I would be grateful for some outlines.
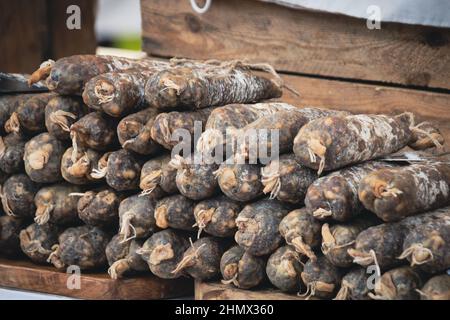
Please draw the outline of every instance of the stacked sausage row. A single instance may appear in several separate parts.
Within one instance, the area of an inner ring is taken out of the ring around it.
[[[312,108],[297,108],[282,102],[260,101],[281,96],[283,83],[270,66],[232,62],[172,60],[168,62],[133,60],[103,56],[74,56],[43,64],[31,77],[31,83],[45,78],[51,93],[0,97],[3,135],[0,156],[3,183],[1,195],[5,215],[0,218],[0,253],[14,255],[21,250],[37,263],[50,262],[58,268],[76,265],[83,269],[101,269],[108,261],[110,274],[113,279],[149,270],[160,278],[174,278],[187,274],[198,280],[214,280],[221,274],[224,282],[247,290],[269,283],[286,292],[298,292],[308,297],[347,299],[449,299],[449,277],[443,273],[450,267],[450,208],[438,209],[450,204],[450,166],[448,158],[417,153],[389,157],[406,146],[419,150],[442,146],[443,138],[431,123],[416,123],[411,112],[397,115],[352,115],[347,112]],[[191,150],[172,157],[170,150],[178,147],[177,132],[184,132],[193,138],[183,145]],[[197,121],[203,134],[197,140],[193,137]],[[211,155],[217,161],[204,161]]]

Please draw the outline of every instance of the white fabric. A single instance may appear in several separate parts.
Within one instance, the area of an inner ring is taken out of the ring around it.
[[[381,11],[381,22],[396,22],[408,24],[414,24],[450,28],[450,0],[263,0],[261,1],[271,2],[290,7],[321,11],[342,14],[358,18],[368,19],[367,7],[374,5],[379,7]]]

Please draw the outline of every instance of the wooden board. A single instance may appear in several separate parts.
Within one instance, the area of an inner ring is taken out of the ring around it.
[[[94,10],[97,1],[87,0],[15,0],[13,1],[0,1],[0,27],[1,33],[0,50],[1,54],[0,63],[0,71],[4,72],[27,73],[33,72],[43,61],[51,58],[55,60],[64,56],[85,53],[95,53],[96,43],[94,28],[95,21]],[[66,12],[68,5],[79,5],[81,13],[81,29],[69,30],[66,25],[66,21],[69,16]]]
[[[299,106],[312,106],[346,110],[355,113],[380,113],[397,114],[406,111],[411,111],[416,115],[417,121],[429,120],[436,124],[446,139],[445,148],[450,151],[450,94],[429,92],[421,90],[405,89],[383,86],[379,86],[341,81],[329,80],[300,76],[283,75],[283,78],[285,83],[300,93],[299,97],[290,92],[285,90],[281,100]]]
[[[160,279],[154,276],[142,276],[132,277],[121,280],[111,280],[107,274],[81,274],[80,289],[68,289],[67,285],[67,281],[70,274],[59,272],[49,266],[42,266],[36,265],[28,261],[18,261],[3,259],[0,258],[0,287],[6,287],[24,290],[33,291],[84,299],[141,299],[158,299],[189,296],[193,294],[193,281],[186,278],[167,280]]]
[[[195,299],[198,300],[304,300],[306,299],[295,294],[286,294],[274,289],[254,290],[247,290],[239,289],[231,285],[227,285],[216,282],[206,283],[195,281]]]
[[[188,0],[141,0],[141,8],[143,32],[143,50],[155,55],[167,57],[175,56],[202,59],[248,59],[252,61],[264,61],[273,64],[278,70],[332,77],[381,81],[410,85],[450,89],[450,29],[445,29],[389,23],[382,23],[380,30],[368,30],[364,19],[357,19],[344,16],[291,9],[279,5],[252,0],[214,0],[209,11],[202,15],[196,14],[192,9]]]

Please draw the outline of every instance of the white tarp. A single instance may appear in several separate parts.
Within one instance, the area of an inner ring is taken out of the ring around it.
[[[408,24],[414,24],[450,28],[450,0],[261,0],[291,7],[342,14],[358,18],[368,19],[369,15],[368,10],[369,6],[378,6],[381,14],[381,22],[396,22]],[[214,5],[214,0],[213,1],[212,6]]]

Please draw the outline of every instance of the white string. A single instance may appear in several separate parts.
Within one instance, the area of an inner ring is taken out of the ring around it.
[[[194,11],[199,14],[202,14],[208,11],[211,5],[212,0],[206,0],[205,4],[203,7],[199,7],[197,3],[197,0],[190,0],[191,6]]]

